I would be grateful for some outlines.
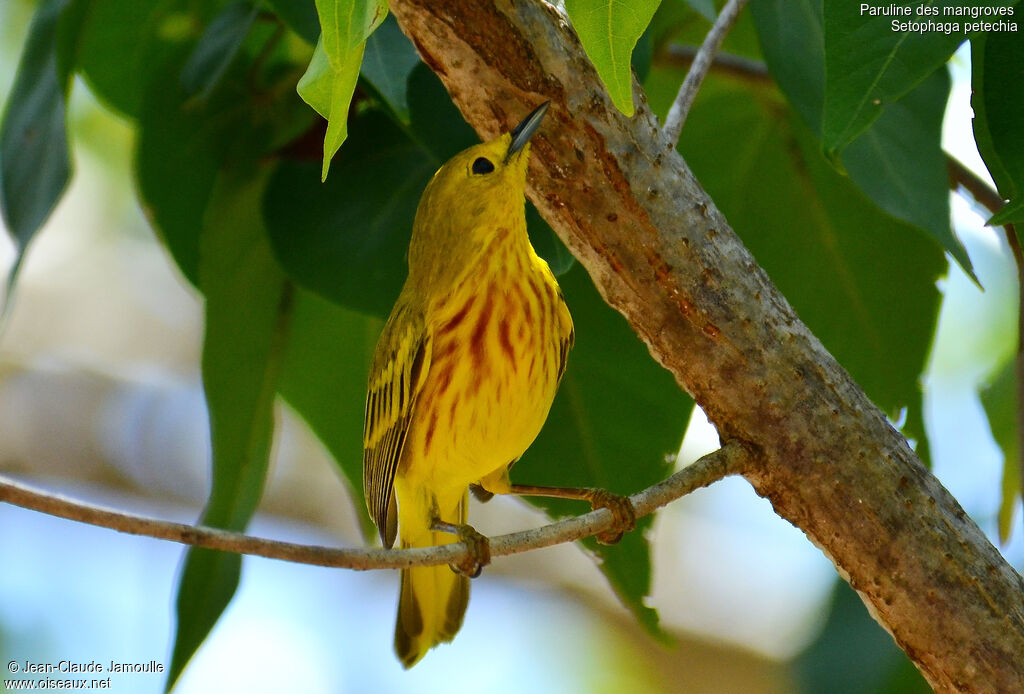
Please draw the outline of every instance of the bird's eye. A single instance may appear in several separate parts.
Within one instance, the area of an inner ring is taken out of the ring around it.
[[[495,167],[491,161],[483,157],[479,157],[472,163],[472,172],[475,174],[487,174],[493,172]]]

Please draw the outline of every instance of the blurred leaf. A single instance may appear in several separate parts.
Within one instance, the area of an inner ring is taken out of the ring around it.
[[[688,43],[700,41],[703,34],[707,32],[710,22],[714,21],[715,13],[713,4],[708,0],[708,5],[711,13],[710,17],[699,11],[695,12],[695,8],[685,0],[662,0],[659,5],[645,33],[650,33],[654,52],[658,53],[666,43],[675,40],[682,40]],[[692,35],[686,32],[688,28],[692,30]]]
[[[650,71],[653,58],[653,54],[654,48],[652,34],[652,25],[649,24],[647,28],[638,40],[631,56],[631,66],[636,75],[637,79],[642,83]]]
[[[67,85],[69,80],[78,67],[83,43],[84,29],[94,0],[69,0],[58,18],[56,38],[57,70],[58,82]]]
[[[879,624],[872,619],[855,591],[842,581],[837,581],[829,615],[823,631],[817,640],[794,661],[793,667],[800,694],[929,694],[932,690],[911,662]]]
[[[751,0],[750,9],[757,31],[765,61],[773,78],[792,106],[817,134],[821,134],[821,119],[824,95],[824,60],[822,0]]]
[[[312,293],[298,289],[289,343],[278,391],[306,422],[328,450],[341,471],[356,505],[355,512],[362,526],[366,538],[376,537],[376,531],[365,509],[362,482],[362,426],[368,371],[375,345],[383,325],[382,321],[347,310]]]
[[[16,257],[8,275],[1,314],[9,308],[13,288],[26,251],[32,239],[49,216],[65,190],[71,173],[71,166],[65,122],[66,100],[69,87],[68,74],[58,74],[58,23],[67,4],[67,0],[47,0],[39,5],[32,19],[15,78],[0,124],[0,207],[5,225],[14,238]]]
[[[322,39],[318,42],[307,70],[300,80],[297,89],[301,98],[329,122],[324,140],[324,153],[321,171],[321,182],[326,180],[332,158],[347,137],[349,109],[361,65],[365,42],[356,44],[348,55],[338,61],[336,69],[328,58]]]
[[[339,73],[346,73],[350,71],[349,64],[357,48],[362,45],[384,19],[387,13],[387,0],[315,0],[321,28],[321,38],[320,43],[333,70]]]
[[[1021,500],[1021,469],[1018,400],[1019,386],[1015,359],[1010,359],[990,383],[979,392],[993,438],[1002,451],[1003,457],[1002,495],[998,518],[1000,541],[1005,544],[1011,537],[1014,512]]]
[[[320,34],[320,25],[314,0],[267,0],[268,4],[289,28],[311,45],[316,43]]]
[[[555,232],[543,219],[529,200],[527,200],[526,211],[527,228],[531,243],[538,255],[546,261],[554,274],[559,276],[569,271],[575,265],[575,259],[571,252],[567,249]]]
[[[181,58],[181,47],[198,39],[204,26],[218,9],[216,3],[189,3],[185,0],[157,0],[142,2],[135,0],[92,0],[82,35],[79,66],[92,91],[109,106],[131,118],[140,117],[140,106],[152,75],[166,70],[167,61]]]
[[[410,118],[407,94],[407,86],[410,74],[420,62],[419,56],[409,39],[401,32],[395,19],[389,16],[367,40],[361,71],[361,75],[377,92],[382,99],[403,122],[408,122]]]
[[[700,14],[710,22],[714,22],[717,17],[717,12],[714,6],[713,0],[686,0],[686,2],[692,9]]]
[[[236,0],[223,8],[209,24],[189,57],[181,74],[180,81],[189,96],[200,93],[201,98],[205,98],[215,87],[240,49],[259,12],[259,7],[250,4],[245,0]]]
[[[413,68],[407,80],[407,97],[410,115],[410,135],[433,159],[437,169],[452,156],[481,141],[452,102],[439,78],[426,65],[421,63]]]
[[[438,164],[380,111],[370,111],[352,120],[354,137],[335,162],[335,175],[322,185],[318,181],[320,168],[309,162],[284,162],[272,176],[264,202],[264,213],[273,249],[284,268],[302,286],[341,305],[375,316],[386,316],[404,283],[406,272],[405,258],[418,199]]]
[[[334,162],[334,176],[321,186],[316,180],[317,172],[311,162],[287,161],[273,174],[264,203],[264,213],[275,254],[290,276],[301,286],[348,309],[379,317],[386,317],[405,280],[407,269],[405,257],[420,196],[435,171],[452,155],[479,141],[448,97],[437,77],[421,63],[411,72],[408,88],[410,124],[406,129],[373,108],[352,119],[352,140]],[[559,271],[572,264],[571,255],[535,212],[528,214],[529,229],[539,252]]]
[[[893,23],[926,22],[930,20],[945,22],[964,19],[944,16],[945,9],[963,9],[963,0],[917,0],[904,5],[913,13],[906,17],[870,16],[861,12],[862,6],[856,3],[830,2],[825,4],[824,25],[824,44],[826,73],[823,124],[823,144],[828,156],[834,156],[866,129],[890,103],[900,98],[946,62],[964,39],[964,32],[893,30]],[[1008,0],[986,0],[982,4],[992,7],[1011,4]],[[937,11],[938,15],[928,16],[917,13],[922,6]]]
[[[229,110],[220,94],[208,102],[188,103],[188,96],[177,78],[181,70],[172,62],[152,82],[141,104],[135,166],[139,194],[151,222],[157,229],[179,268],[189,281],[198,285],[199,239],[203,216],[222,161],[232,138],[243,126],[245,113]]]
[[[292,308],[293,288],[275,262],[266,241],[258,204],[268,178],[264,169],[243,179],[224,174],[214,188],[209,216],[204,220],[202,262],[199,270],[200,288],[205,296],[206,328],[203,350],[203,379],[210,419],[213,475],[209,501],[200,524],[237,531],[244,530],[257,506],[264,487],[273,431],[273,405],[279,372],[283,361]],[[177,631],[166,685],[169,690],[221,615],[237,588],[241,565],[241,555],[195,548],[188,550],[181,576],[177,600]]]
[[[996,214],[991,217],[986,223],[989,226],[998,226],[1008,224],[1015,224],[1019,225],[1024,224],[1024,193],[1015,200],[1010,201],[1007,205]],[[1018,238],[1021,238],[1024,233],[1024,229],[1017,229]]]
[[[899,102],[885,109],[885,118],[875,124],[843,152],[842,161],[852,180],[883,210],[918,227],[932,236],[948,251],[972,279],[976,280],[969,257],[950,225],[948,183],[944,163],[937,164],[941,157],[941,124],[948,92],[948,77],[933,77]],[[816,133],[821,134],[823,105],[826,97],[825,56],[823,38],[822,0],[752,0],[751,8],[769,69],[789,101]],[[924,74],[914,84],[926,78]]]
[[[921,233],[881,212],[825,161],[812,135],[797,118],[766,97],[758,102],[745,85],[720,81],[706,83],[682,135],[680,149],[692,169],[764,269],[815,334],[883,411],[895,420],[903,407],[908,408],[906,433],[920,442],[926,441],[923,429],[916,429],[922,405],[919,382],[935,326],[939,297],[935,282],[946,267],[942,252]]]
[[[251,71],[272,27],[253,29],[239,56],[222,78],[219,87],[205,100],[191,99],[178,79],[187,56],[192,53],[193,42],[185,40],[173,53],[166,50],[162,69],[153,72],[140,105],[135,167],[139,196],[148,215],[184,276],[197,285],[200,229],[213,184],[224,161],[257,160],[310,126],[313,116],[293,93],[298,66],[278,62],[275,55],[260,60],[264,71],[258,76]],[[271,101],[264,96],[273,92],[280,96]],[[262,85],[263,74],[268,75],[269,84]]]
[[[628,117],[633,115],[631,55],[637,42],[650,23],[661,0],[633,0],[627,3],[616,0],[566,0],[565,8],[588,56],[593,63],[615,106]]]
[[[605,304],[582,267],[576,267],[559,279],[576,326],[576,344],[570,354],[566,374],[542,433],[511,472],[514,483],[562,486],[599,486],[621,494],[634,493],[666,477],[672,469],[665,459],[678,451],[693,405],[666,370],[656,364],[623,317]],[[583,544],[599,557],[599,565],[620,598],[648,630],[658,633],[657,614],[643,603],[650,589],[650,556],[644,532],[651,525],[651,517],[646,518],[616,546],[603,546],[589,540]],[[583,503],[563,500],[530,497],[526,500],[548,511],[554,517],[579,514],[588,510]]]
[[[1024,200],[1024,119],[1021,115],[1024,104],[1024,42],[1018,33],[992,32],[979,35],[972,39],[972,106],[974,111],[973,128],[978,148],[1003,199],[1017,198],[1017,206]],[[1024,9],[1024,4],[1018,3],[1016,10]]]

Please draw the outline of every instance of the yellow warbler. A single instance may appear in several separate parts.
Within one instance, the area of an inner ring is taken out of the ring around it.
[[[537,436],[548,414],[574,338],[573,323],[553,273],[530,245],[525,224],[524,191],[530,139],[549,106],[545,102],[511,132],[459,153],[438,170],[424,191],[416,214],[410,246],[408,277],[377,343],[369,378],[364,427],[364,489],[367,505],[385,547],[391,547],[398,533],[403,547],[429,546],[461,540],[470,546],[472,558],[464,565],[403,569],[394,644],[402,665],[412,667],[432,646],[451,640],[461,626],[469,596],[469,581],[490,558],[486,539],[466,524],[469,486],[481,496],[514,493],[582,498],[613,510],[620,530],[603,538],[613,541],[634,524],[629,502],[599,490],[511,485],[508,470]]]

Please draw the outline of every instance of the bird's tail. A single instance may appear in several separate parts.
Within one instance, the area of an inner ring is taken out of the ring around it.
[[[469,596],[469,578],[455,573],[448,565],[420,567],[402,570],[394,644],[395,652],[405,668],[413,667],[431,648],[442,642],[450,642],[461,627]],[[457,538],[449,533],[432,531],[427,527],[400,527],[401,546],[405,548],[437,545],[454,542]],[[465,523],[468,498],[463,497],[456,511],[460,523]]]

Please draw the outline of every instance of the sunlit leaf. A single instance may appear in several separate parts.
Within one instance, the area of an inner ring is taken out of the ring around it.
[[[616,107],[629,117],[634,113],[632,92],[633,84],[631,57],[637,42],[650,23],[661,0],[567,0],[565,6],[582,44],[605,86]]]
[[[329,122],[324,140],[324,153],[321,171],[321,180],[326,181],[332,158],[347,137],[349,109],[359,74],[365,43],[356,44],[349,54],[335,64],[329,60],[321,39],[317,44],[307,70],[298,83],[298,92],[301,98]]]
[[[387,13],[387,0],[316,0],[316,8],[320,20],[321,32],[320,43],[332,68],[339,73],[347,71],[347,66],[357,46],[362,45],[384,19]]]

